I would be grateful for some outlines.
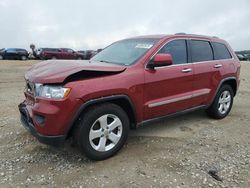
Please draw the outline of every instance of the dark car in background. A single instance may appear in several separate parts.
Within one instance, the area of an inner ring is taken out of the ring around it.
[[[97,52],[93,50],[86,50],[85,59],[89,60],[90,59],[95,55],[97,54]]]
[[[8,48],[6,49],[2,49],[0,52],[0,60],[6,59],[9,60],[27,60],[29,55],[27,51],[27,50],[19,48]]]
[[[97,49],[96,51],[94,50],[84,50],[86,51],[82,50],[76,52],[83,54],[84,59],[83,57],[83,59],[88,60],[90,59],[98,53],[102,51],[102,49]]]
[[[239,60],[242,61],[247,61],[248,59],[246,55],[244,54],[236,54]]]
[[[84,55],[81,53],[76,52],[73,50],[69,48],[39,48],[37,51],[37,56],[38,58],[46,60],[47,59],[84,59]]]
[[[83,59],[86,59],[86,51],[82,50],[76,52],[83,54],[81,55],[83,55]]]
[[[250,54],[245,54],[246,60],[249,61],[250,61]]]

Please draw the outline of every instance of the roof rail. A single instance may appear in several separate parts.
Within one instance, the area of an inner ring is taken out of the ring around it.
[[[186,35],[186,33],[182,32],[178,33],[175,33],[175,35]]]
[[[178,33],[173,34],[175,35],[191,35],[198,36],[207,37],[218,38],[219,40],[219,37],[215,36],[202,35],[198,34],[189,34],[182,32]]]

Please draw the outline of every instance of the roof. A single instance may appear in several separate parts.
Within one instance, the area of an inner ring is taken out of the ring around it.
[[[161,39],[165,39],[177,37],[184,38],[192,38],[201,39],[205,39],[217,42],[222,42],[225,40],[218,38],[220,37],[212,36],[202,35],[194,34],[178,33],[174,34],[164,34],[148,35],[132,37],[129,39],[144,38],[150,38]]]

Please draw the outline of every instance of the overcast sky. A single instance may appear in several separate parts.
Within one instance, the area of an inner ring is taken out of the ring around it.
[[[38,47],[68,47],[78,50],[102,48],[111,43],[117,40],[133,36],[152,34],[169,34],[181,32],[210,35],[219,37],[228,41],[235,50],[239,50],[250,49],[250,0],[238,0],[236,1],[224,0],[142,0],[42,0],[0,0],[0,48],[7,47],[20,47],[29,48],[29,44],[33,43]]]

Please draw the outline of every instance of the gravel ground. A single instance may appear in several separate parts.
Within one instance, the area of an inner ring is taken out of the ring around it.
[[[0,180],[0,187],[178,187],[250,187],[250,86],[250,62],[242,62],[240,89],[231,112],[227,118],[218,121],[208,118],[203,111],[195,112],[148,125],[139,128],[135,131],[130,131],[128,142],[122,150],[115,156],[104,161],[96,162],[89,160],[67,142],[64,148],[57,150],[41,144],[26,131],[20,124],[17,106],[24,98],[23,94],[24,84],[23,76],[25,71],[37,61],[0,61]]]

